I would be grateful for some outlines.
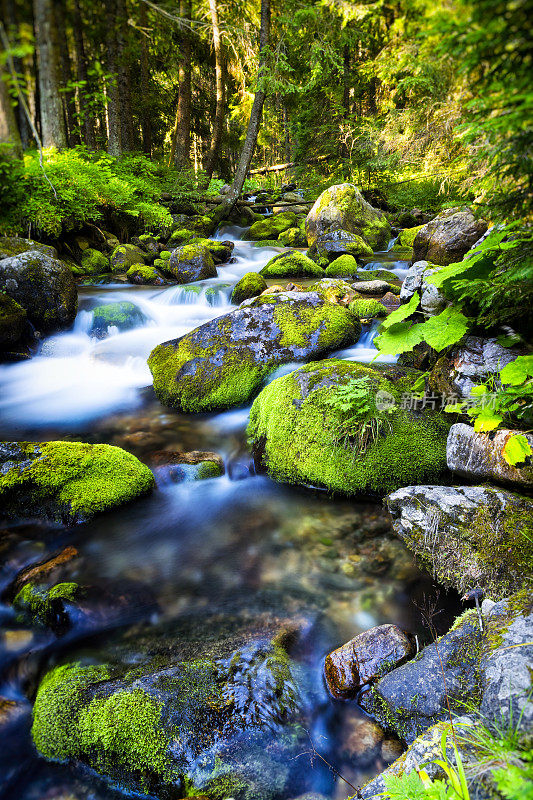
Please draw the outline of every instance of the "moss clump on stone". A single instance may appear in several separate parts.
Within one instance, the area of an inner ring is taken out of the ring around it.
[[[163,266],[168,263],[168,259],[156,259],[153,266],[151,265],[135,265],[129,268],[126,274],[128,281],[133,284],[160,285],[164,284],[165,280],[162,274],[157,270],[158,262]]]
[[[248,240],[273,240],[278,239],[279,235],[290,228],[295,227],[297,219],[293,212],[288,211],[277,214],[274,214],[254,223],[244,235],[242,238]]]
[[[380,302],[374,299],[362,299],[356,299],[350,303],[349,310],[359,319],[382,318],[387,316],[387,310]]]
[[[412,248],[417,234],[425,225],[421,225],[415,227],[403,229],[398,237],[397,244],[404,247]]]
[[[101,274],[110,270],[109,259],[102,253],[95,249],[88,248],[83,251],[81,258],[81,274]]]
[[[262,240],[254,242],[253,246],[254,248],[267,247],[278,247],[278,248],[283,246],[279,240]]]
[[[231,303],[237,305],[248,299],[256,296],[260,294],[267,288],[267,284],[263,276],[255,272],[249,272],[244,275],[237,283],[234,288],[231,297]]]
[[[164,271],[172,275],[177,282],[181,284],[209,278],[216,277],[217,273],[214,260],[208,248],[202,244],[196,243],[191,243],[178,247],[173,251],[169,260],[164,263]]]
[[[356,275],[358,270],[358,265],[356,259],[351,255],[342,255],[335,259],[326,267],[325,274],[328,277],[352,277]]]
[[[44,443],[8,443],[3,446],[4,453],[8,450],[8,468],[0,477],[0,500],[8,514],[31,516],[37,514],[68,522],[84,521],[96,514],[121,505],[149,492],[155,486],[152,472],[130,453],[112,445],[57,441]]]
[[[178,229],[171,234],[168,244],[172,247],[179,246],[186,243],[189,243],[191,239],[197,238],[197,233],[193,231],[186,229]]]
[[[297,250],[286,252],[274,256],[259,273],[265,278],[290,277],[322,277],[325,271],[319,266],[305,255]]]
[[[347,183],[333,186],[324,191],[316,201],[307,218],[306,225],[307,240],[311,246],[322,234],[330,230],[342,229],[359,236],[372,248],[376,250],[386,246],[391,236],[391,228],[384,214],[365,201],[357,187],[352,184]]]
[[[27,316],[24,308],[5,293],[0,292],[0,347],[17,342],[23,335],[26,324]]]
[[[307,242],[304,231],[302,231],[300,227],[291,227],[279,234],[278,240],[283,246],[294,247],[307,247]]]
[[[93,321],[91,332],[96,333],[105,333],[110,326],[114,326],[120,331],[126,331],[144,324],[146,318],[139,308],[129,301],[121,301],[96,307],[93,311]]]
[[[287,482],[322,486],[348,494],[370,492],[381,495],[407,484],[437,478],[446,467],[446,439],[449,426],[437,413],[414,414],[400,408],[401,392],[412,391],[412,382],[407,379],[393,383],[376,370],[365,365],[338,360],[309,364],[274,381],[264,388],[252,406],[248,434],[256,458],[273,478]],[[370,403],[379,390],[397,402],[391,413],[372,411],[370,418],[379,432],[374,436],[364,436],[352,423],[346,428],[347,420],[353,412],[331,403],[336,388],[365,378]]]
[[[73,582],[64,582],[56,585],[49,589],[37,586],[31,583],[26,584],[18,593],[13,600],[13,605],[21,618],[40,625],[47,625],[53,613],[53,605],[55,600],[74,600],[79,590],[78,584]]]
[[[110,259],[110,267],[112,272],[126,272],[131,266],[145,263],[146,253],[140,248],[132,244],[122,244],[115,248],[112,253]]]

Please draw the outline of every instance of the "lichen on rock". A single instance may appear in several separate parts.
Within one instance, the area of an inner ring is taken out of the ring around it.
[[[383,212],[374,208],[364,199],[359,190],[355,185],[347,183],[333,186],[323,192],[313,206],[307,217],[306,224],[306,232],[309,245],[313,245],[320,236],[328,231],[343,230],[360,236],[372,249],[377,250],[386,246],[391,237],[391,228]]]

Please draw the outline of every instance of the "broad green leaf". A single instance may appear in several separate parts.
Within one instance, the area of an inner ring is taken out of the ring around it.
[[[528,440],[526,436],[522,434],[517,434],[508,438],[502,452],[505,460],[509,465],[514,466],[525,462],[528,456],[531,456],[533,452]]]
[[[380,331],[383,331],[404,320],[411,316],[417,310],[420,300],[419,292],[415,292],[408,303],[401,305],[386,318],[381,324]]]
[[[533,375],[533,355],[529,355],[525,356],[520,356],[501,369],[500,374],[500,378],[503,384],[510,385],[518,385],[524,382],[529,377]]]
[[[394,355],[405,352],[409,352],[418,344],[423,340],[419,330],[423,325],[413,325],[408,322],[399,322],[383,332],[374,339],[374,343],[382,354]]]
[[[492,412],[488,409],[483,409],[476,417],[474,424],[474,428],[476,432],[488,432],[496,429],[502,421],[502,417]]]
[[[436,350],[440,351],[453,344],[459,341],[469,329],[470,323],[467,317],[463,315],[461,311],[451,306],[438,315],[431,318],[424,323],[418,326],[421,340],[425,340],[428,344]]]

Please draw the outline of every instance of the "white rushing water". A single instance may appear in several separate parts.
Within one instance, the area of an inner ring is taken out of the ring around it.
[[[247,272],[260,270],[281,249],[272,247],[255,248],[251,242],[239,241],[243,228],[234,226],[217,231],[216,238],[235,241],[234,263],[219,266],[217,278],[183,286],[157,287],[139,287],[120,283],[81,289],[78,315],[72,329],[58,333],[43,340],[37,354],[29,361],[0,365],[0,419],[4,427],[23,428],[63,427],[90,422],[103,414],[135,408],[141,401],[139,390],[151,384],[151,375],[146,362],[150,352],[158,343],[179,337],[202,324],[233,309],[229,299],[234,285]],[[111,326],[104,338],[97,339],[91,332],[95,306],[122,301],[134,303],[146,319],[139,327],[121,332]],[[332,355],[342,358],[370,362],[378,355],[372,343],[377,328],[375,324],[371,330],[364,332],[357,345]],[[405,262],[395,262],[389,253],[384,253],[382,261],[371,262],[367,268],[386,267],[402,277],[405,273]],[[230,426],[246,412],[236,411],[220,422]],[[281,366],[274,377],[290,372],[297,364]]]

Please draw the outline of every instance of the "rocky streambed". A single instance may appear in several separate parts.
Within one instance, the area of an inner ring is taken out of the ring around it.
[[[401,364],[379,354],[372,343],[381,319],[419,290],[428,315],[442,309],[442,298],[423,282],[426,271],[466,253],[484,229],[469,211],[448,212],[428,224],[414,211],[396,240],[389,220],[348,184],[324,192],[308,215],[283,196],[274,214],[230,220],[215,232],[207,214],[175,214],[174,230],[141,235],[129,243],[77,241],[78,263],[61,260],[52,248],[23,240],[0,242],[1,297],[10,317],[0,334],[6,364],[0,365],[1,614],[0,717],[2,788],[7,798],[116,798],[130,792],[159,797],[250,798],[336,800],[380,796],[385,768],[398,774],[433,757],[437,739],[452,714],[475,726],[475,708],[492,719],[507,713],[528,729],[532,625],[530,598],[532,528],[529,466],[506,469],[500,440],[473,440],[470,425],[450,422],[437,403],[405,403],[419,392],[420,364]],[[429,375],[435,392],[464,391],[490,372],[493,364],[517,354],[489,339],[468,337]],[[352,410],[365,414],[366,424],[346,423]]]

